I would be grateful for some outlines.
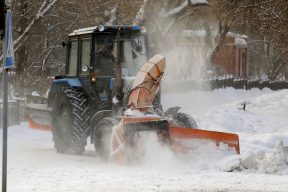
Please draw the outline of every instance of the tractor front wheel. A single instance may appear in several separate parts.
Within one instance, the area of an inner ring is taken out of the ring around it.
[[[85,147],[87,144],[87,139],[89,135],[89,123],[90,117],[88,104],[88,100],[84,93],[76,88],[65,87],[60,89],[55,98],[52,109],[52,133],[53,137],[54,145],[58,153],[80,155],[85,151]]]
[[[106,118],[101,119],[94,130],[93,137],[93,141],[95,149],[97,153],[103,161],[108,161],[110,157],[111,149],[110,144],[111,146],[111,140],[112,128],[117,125],[118,125],[119,121],[118,121],[114,118],[110,117],[106,117]]]

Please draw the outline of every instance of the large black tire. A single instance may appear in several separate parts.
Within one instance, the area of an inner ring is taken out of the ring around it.
[[[179,112],[172,114],[172,122],[173,126],[188,128],[198,129],[198,127],[195,120],[194,119],[191,115],[185,113]]]
[[[58,153],[77,155],[81,155],[85,151],[85,147],[87,144],[87,139],[89,135],[89,130],[90,116],[88,104],[88,100],[84,93],[76,88],[64,87],[66,88],[61,88],[55,97],[52,110],[52,130],[54,145]]]
[[[97,153],[103,161],[108,161],[110,158],[111,149],[110,147],[111,143],[111,139],[112,129],[114,126],[118,125],[119,121],[118,121],[114,118],[110,117],[106,117],[106,118],[101,119],[94,130],[93,137],[93,139],[94,147]]]

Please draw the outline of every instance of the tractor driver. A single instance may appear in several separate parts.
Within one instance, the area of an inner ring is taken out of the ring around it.
[[[105,43],[100,41],[100,43],[96,45],[95,50],[96,48],[95,61],[95,68],[94,73],[95,71],[96,76],[114,76],[114,70],[116,62],[116,60],[112,52],[106,51],[105,47]],[[111,94],[112,94],[109,87],[110,79],[103,79],[98,81],[97,81],[96,85],[98,94],[99,94],[99,98],[102,100],[108,100],[112,98]]]
[[[95,72],[96,76],[114,76],[114,70],[116,62],[116,58],[114,56],[112,52],[108,52],[105,50],[105,46],[104,42],[95,46],[97,51],[95,58]]]

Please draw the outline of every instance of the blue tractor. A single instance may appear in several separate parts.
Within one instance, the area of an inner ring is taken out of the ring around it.
[[[54,145],[58,153],[69,154],[82,154],[87,144],[87,139],[90,135],[90,140],[94,145],[96,151],[103,160],[109,159],[109,142],[111,135],[112,128],[118,124],[123,114],[128,108],[128,104],[129,96],[133,82],[140,68],[146,63],[149,58],[149,54],[148,37],[145,33],[145,27],[141,28],[136,26],[116,25],[108,26],[98,26],[76,30],[70,34],[67,43],[62,42],[63,47],[67,47],[66,67],[64,76],[56,76],[50,90],[46,108],[41,107],[34,105],[29,107],[30,113],[29,126],[36,129],[42,126],[51,127],[53,137]],[[154,112],[160,116],[171,116],[174,124],[182,127],[193,128],[197,128],[195,121],[190,115],[183,113],[178,113],[179,107],[173,108],[163,112],[160,99],[160,90],[159,88],[153,102]]]

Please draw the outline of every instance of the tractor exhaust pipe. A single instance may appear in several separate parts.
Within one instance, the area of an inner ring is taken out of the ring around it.
[[[116,95],[118,100],[122,100],[124,96],[123,91],[122,74],[122,70],[120,56],[121,56],[120,49],[120,39],[121,27],[118,28],[117,37],[117,59],[115,69],[115,79]]]

